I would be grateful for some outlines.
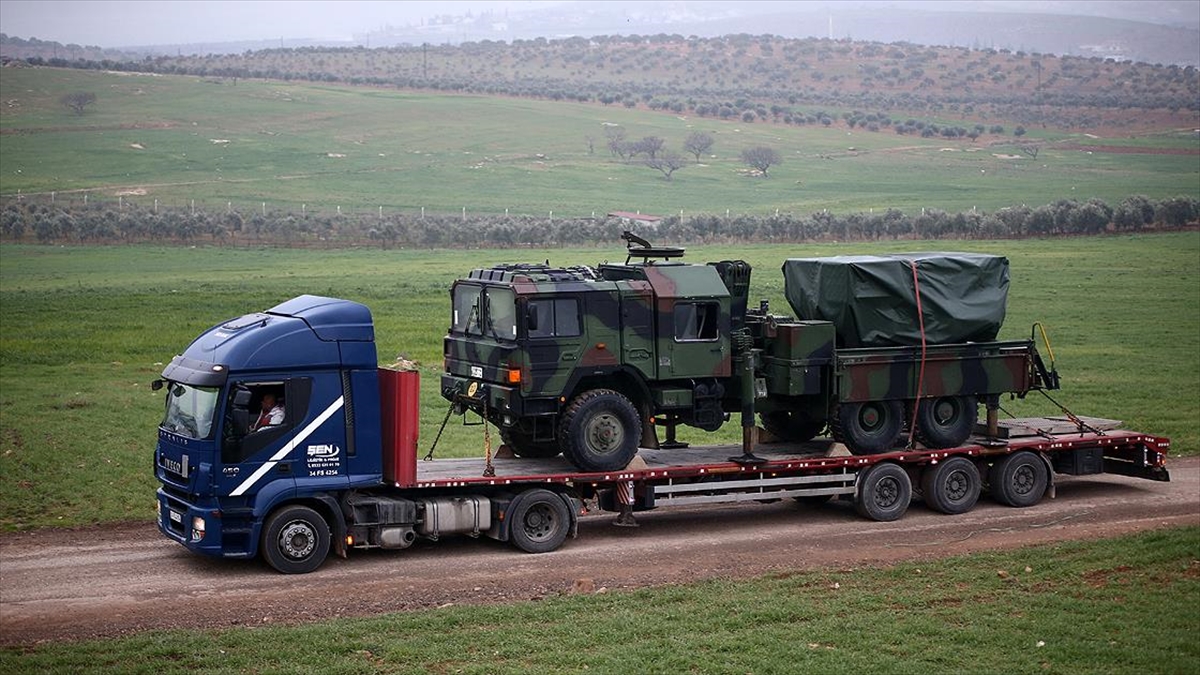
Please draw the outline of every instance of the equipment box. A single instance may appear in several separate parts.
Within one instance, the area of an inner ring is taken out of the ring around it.
[[[1085,448],[1063,452],[1053,453],[1052,462],[1056,472],[1071,475],[1086,475],[1104,473],[1104,463],[1103,448]]]

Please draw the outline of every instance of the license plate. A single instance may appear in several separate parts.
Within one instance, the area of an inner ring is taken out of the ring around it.
[[[471,377],[476,378],[483,378],[483,368],[479,366],[471,366],[470,373],[471,371]]]
[[[181,513],[171,510],[169,512],[169,517],[171,521],[182,524],[183,517]]]

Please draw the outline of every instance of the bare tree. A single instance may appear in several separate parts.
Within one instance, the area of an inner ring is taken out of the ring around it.
[[[706,132],[694,131],[684,140],[684,149],[695,156],[697,164],[700,160],[700,155],[708,153],[711,149],[714,143],[714,138]]]
[[[668,181],[672,180],[672,174],[677,170],[683,167],[685,163],[684,157],[674,152],[668,150],[645,160],[645,165],[661,172]]]
[[[661,137],[653,136],[646,136],[636,143],[635,153],[645,153],[651,160],[655,159],[666,143]]]
[[[615,126],[606,126],[604,131],[608,146],[612,155],[624,157],[628,152],[622,148],[625,144],[626,134],[626,130],[622,127],[614,125]]]
[[[756,146],[742,151],[741,156],[742,162],[758,170],[765,177],[767,176],[769,167],[773,165],[777,165],[782,163],[782,158],[777,151],[772,148],[764,146]]]
[[[72,110],[78,115],[82,115],[86,106],[90,105],[96,101],[96,95],[91,92],[77,91],[65,94],[59,99],[61,104]]]
[[[1023,144],[1018,147],[1023,153],[1033,159],[1036,159],[1040,151],[1041,146],[1033,144]]]

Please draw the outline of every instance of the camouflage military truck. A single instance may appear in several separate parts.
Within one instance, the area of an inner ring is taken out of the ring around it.
[[[749,307],[750,266],[741,260],[688,265],[682,248],[656,247],[629,233],[626,262],[556,269],[546,264],[509,264],[475,270],[452,286],[452,322],[444,343],[445,371],[440,389],[458,412],[474,411],[500,428],[504,442],[520,457],[549,457],[562,453],[584,472],[624,469],[640,447],[687,447],[675,439],[678,424],[715,432],[736,412],[742,415],[744,462],[753,462],[755,416],[772,436],[784,441],[806,441],[827,430],[856,454],[880,454],[907,442],[905,431],[928,448],[960,446],[976,428],[979,404],[986,405],[993,428],[1001,394],[1057,387],[1057,374],[1046,369],[1031,340],[994,342],[1003,315],[1008,279],[1007,259],[965,254],[923,254],[877,258],[788,260],[784,267],[787,297],[800,318],[771,314],[765,302]],[[947,261],[954,264],[920,287],[921,271]],[[660,444],[653,426],[665,429],[666,441]],[[912,277],[905,289],[901,280],[911,267]]]

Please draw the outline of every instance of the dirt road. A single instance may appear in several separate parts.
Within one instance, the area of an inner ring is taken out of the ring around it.
[[[317,572],[303,576],[280,576],[257,561],[221,561],[196,556],[159,535],[152,525],[136,524],[71,531],[48,531],[0,536],[0,644],[26,645],[44,641],[120,635],[149,629],[295,623],[444,605],[528,600],[569,592],[576,580],[591,579],[595,587],[616,590],[720,577],[733,578],[764,574],[773,570],[874,565],[1061,540],[1095,538],[1174,525],[1200,525],[1200,457],[1170,461],[1171,484],[1114,476],[1058,477],[1057,497],[1027,509],[1006,508],[984,498],[972,512],[954,517],[933,513],[918,502],[896,523],[875,523],[859,518],[844,501],[812,509],[790,501],[699,510],[678,508],[640,514],[638,530],[613,528],[611,514],[588,515],[581,520],[579,537],[551,554],[529,555],[496,541],[458,538],[417,545],[406,551],[353,552],[348,560],[333,558]]]

